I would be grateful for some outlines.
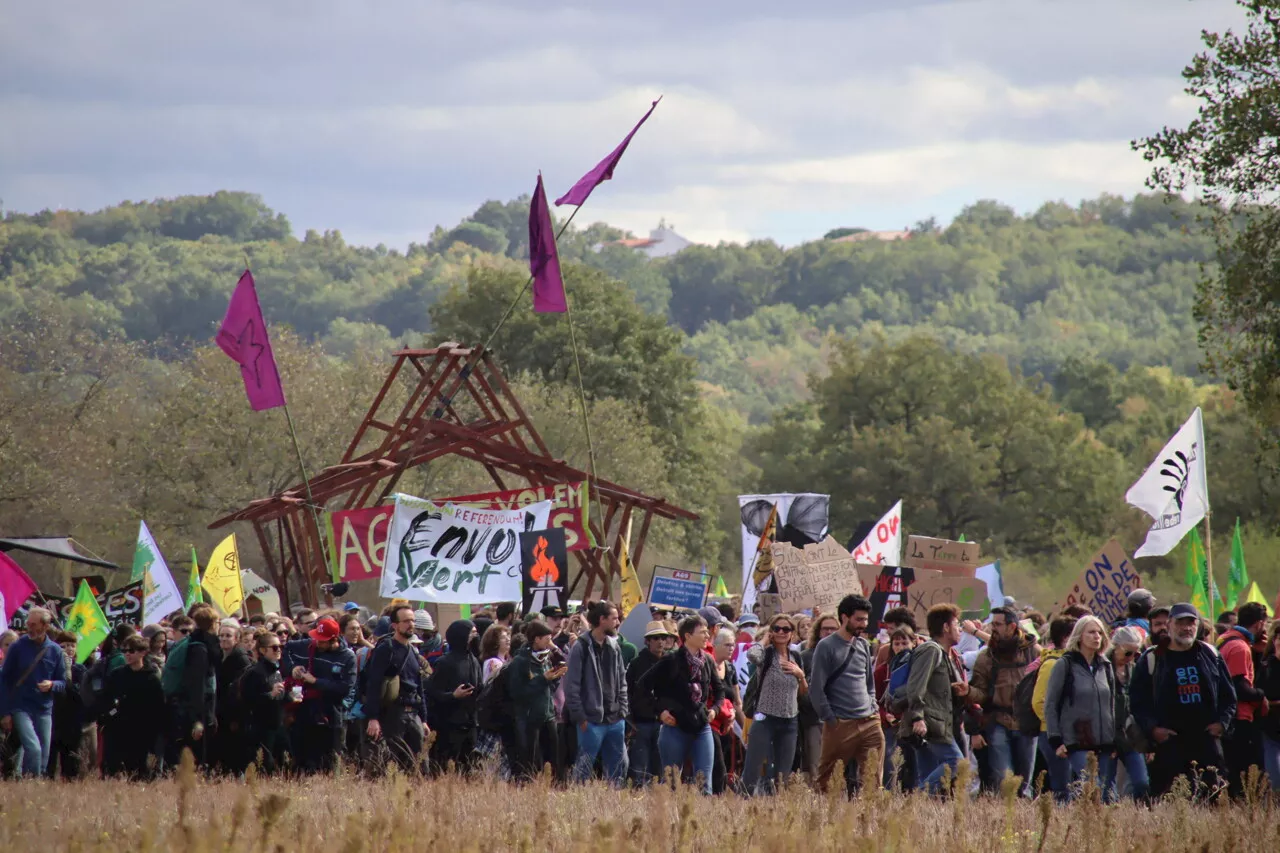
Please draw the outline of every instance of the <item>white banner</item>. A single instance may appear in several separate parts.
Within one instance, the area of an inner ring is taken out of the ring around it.
[[[775,538],[782,539],[784,527],[788,525],[801,532],[812,542],[821,542],[828,535],[829,496],[810,493],[789,494],[749,495],[739,496],[743,556],[742,583],[743,595],[742,612],[749,612],[755,604],[757,591],[750,580],[755,563],[757,547],[772,506],[776,504],[778,509]]]
[[[902,549],[902,502],[900,499],[877,523],[858,546],[851,552],[857,564],[900,566]]]
[[[1165,555],[1175,547],[1192,528],[1204,518],[1209,509],[1202,413],[1198,406],[1189,419],[1166,445],[1144,473],[1125,495],[1126,502],[1146,512],[1155,520],[1142,546],[1134,553],[1134,557]]]
[[[398,493],[389,530],[379,593],[384,597],[441,603],[470,604],[522,600],[520,532],[546,529],[553,503],[547,500],[510,510],[493,510],[437,503]]]
[[[184,603],[160,550],[144,521],[140,525],[135,554],[141,556],[145,572],[144,577],[144,592],[143,619],[146,624],[154,623],[174,612],[183,608]]]

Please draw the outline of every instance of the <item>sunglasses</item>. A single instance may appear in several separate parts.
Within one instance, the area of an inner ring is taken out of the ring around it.
[[[282,647],[279,643],[275,644],[269,644],[263,647],[264,650],[273,651],[280,651]]]
[[[286,630],[279,630],[275,632],[277,636],[282,637],[288,637],[290,634],[290,632]]]
[[[792,633],[794,629],[790,626],[780,625],[775,625],[770,628],[771,632],[776,633]]]

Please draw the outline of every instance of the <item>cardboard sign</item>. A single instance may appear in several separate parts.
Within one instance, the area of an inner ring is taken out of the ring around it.
[[[1123,617],[1127,610],[1127,596],[1142,585],[1141,579],[1122,546],[1114,538],[1104,546],[1086,567],[1063,601],[1063,607],[1075,604],[1083,605],[1108,624]]]
[[[711,576],[702,573],[657,566],[652,579],[648,600],[649,605],[697,610],[704,606]]]
[[[862,587],[854,558],[833,537],[827,536],[822,542],[805,546],[802,550],[787,543],[772,543],[774,574],[782,608],[788,612],[819,608],[824,613],[834,613],[840,600],[847,595],[861,592]]]
[[[870,626],[877,630],[884,626],[883,617],[886,611],[903,606],[907,606],[906,590],[917,581],[942,576],[941,572],[932,570],[890,566],[868,565],[858,565],[857,569],[863,588],[863,594],[870,600],[872,607]]]
[[[421,601],[465,604],[495,601],[515,601],[521,599],[521,567],[519,533],[547,529],[550,502],[535,503],[521,509],[491,510],[446,504],[442,505],[401,493],[397,495],[379,591],[383,597]]]
[[[980,544],[971,542],[962,543],[949,540],[913,535],[908,537],[902,566],[908,568],[933,570],[945,573],[973,577],[979,564]]]
[[[522,612],[528,614],[539,612],[545,607],[553,606],[564,608],[567,603],[568,558],[566,544],[566,533],[562,528],[520,533],[522,575]]]
[[[755,611],[760,620],[761,624],[767,624],[776,615],[781,612],[784,612],[781,603],[781,599],[778,593],[758,593],[755,607]]]
[[[929,609],[936,604],[949,603],[957,605],[962,612],[972,614],[989,612],[986,584],[979,580],[955,576],[942,575],[937,577],[918,579],[906,589],[907,605],[915,616],[918,625],[924,630],[925,620]]]
[[[548,527],[564,530],[567,550],[571,551],[587,549],[593,546],[593,540],[586,526],[586,514],[588,503],[588,493],[585,481],[581,481],[448,498],[448,502],[505,510],[522,508],[543,501],[550,501],[551,507]]]

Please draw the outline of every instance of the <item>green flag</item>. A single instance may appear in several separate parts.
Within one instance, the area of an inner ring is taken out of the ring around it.
[[[1191,591],[1191,604],[1197,608],[1203,617],[1212,618],[1214,614],[1211,599],[1210,580],[1208,576],[1206,554],[1198,532],[1198,526],[1191,529],[1187,555],[1186,575]]]
[[[460,607],[460,618],[465,619],[471,619],[471,604],[461,604]]]
[[[722,575],[717,575],[714,595],[717,597],[728,598],[729,594]]]
[[[184,609],[189,609],[194,603],[203,603],[203,598],[200,575],[198,567],[198,559],[196,550],[193,545],[191,549],[192,555],[192,562],[188,585],[184,603]]]
[[[1240,601],[1240,595],[1250,586],[1250,579],[1246,567],[1241,536],[1239,518],[1237,518],[1233,539],[1230,561],[1226,604],[1228,609],[1234,609]]]
[[[76,663],[83,663],[107,637],[110,630],[108,621],[86,581],[82,580],[74,601],[65,617],[66,630],[76,636]]]

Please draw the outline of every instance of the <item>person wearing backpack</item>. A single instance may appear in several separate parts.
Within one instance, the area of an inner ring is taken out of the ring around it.
[[[870,619],[871,604],[864,596],[854,594],[843,597],[837,607],[840,630],[820,641],[815,648],[809,693],[814,709],[824,724],[816,786],[825,793],[837,761],[843,761],[847,769],[855,763],[863,770],[871,763],[878,786],[882,777],[885,743],[875,699],[873,653],[864,635]],[[846,776],[851,784],[856,784],[857,776]]]
[[[953,604],[936,604],[929,609],[925,620],[931,638],[912,652],[907,683],[900,692],[906,704],[899,732],[924,741],[923,746],[917,749],[919,764],[917,788],[933,793],[940,793],[943,774],[949,771],[954,781],[959,763],[964,757],[956,739],[956,722],[965,704],[969,689],[962,672],[962,665],[951,652],[962,635],[958,608]]]
[[[1070,781],[1070,767],[1066,759],[1060,758],[1050,746],[1045,728],[1046,717],[1045,702],[1051,673],[1066,651],[1066,645],[1076,624],[1076,617],[1061,615],[1051,620],[1049,633],[1051,648],[1042,650],[1038,660],[1019,683],[1015,693],[1015,714],[1018,720],[1020,731],[1036,734],[1038,751],[1047,772],[1050,790],[1060,802],[1065,802]]]
[[[1022,793],[1026,796],[1032,789],[1031,775],[1036,745],[1035,737],[1021,734],[1014,710],[1015,691],[1032,661],[1038,658],[1041,650],[1035,640],[1019,626],[1017,615],[1011,607],[1000,606],[991,609],[989,641],[975,658],[970,685],[969,701],[981,707],[984,720],[981,733],[973,735],[971,746],[974,751],[986,750],[989,776],[983,787],[990,792],[997,792],[1008,772],[1023,779]]]
[[[647,785],[660,775],[661,769],[658,748],[658,738],[661,728],[659,710],[653,697],[638,688],[639,681],[667,652],[668,641],[674,638],[663,622],[655,620],[647,623],[644,638],[644,646],[626,670],[630,710],[628,721],[633,729],[629,749],[630,778],[635,788]]]
[[[367,720],[366,733],[371,741],[385,740],[392,756],[403,773],[415,774],[421,771],[420,761],[427,732],[427,706],[421,677],[422,669],[419,654],[414,647],[416,619],[414,609],[407,604],[395,608],[390,616],[393,633],[379,642],[369,653],[362,669],[364,689],[361,699]]]
[[[169,709],[170,723],[165,752],[166,765],[177,767],[184,749],[191,750],[198,766],[206,766],[208,740],[205,736],[207,729],[216,728],[216,674],[222,655],[214,629],[218,617],[210,604],[196,604],[189,614],[195,627],[173,644],[165,660],[161,680]]]
[[[64,692],[67,686],[64,656],[61,647],[48,635],[53,616],[45,608],[31,608],[28,614],[27,633],[10,646],[0,667],[0,727],[5,732],[16,730],[22,748],[21,775],[36,778],[44,774],[48,764],[51,746],[53,695]]]
[[[789,614],[779,613],[769,621],[768,647],[753,646],[748,653],[748,659],[755,667],[743,700],[743,712],[755,721],[750,729],[744,763],[743,782],[745,792],[749,795],[765,792],[772,793],[778,781],[789,774],[793,766],[798,734],[798,695],[808,692],[808,681],[801,666],[792,657],[791,646],[796,630],[796,622]]]
[[[559,681],[567,672],[567,665],[552,666],[550,659],[554,634],[549,626],[539,620],[525,624],[524,633],[526,639],[502,674],[508,699],[506,711],[512,717],[504,738],[504,749],[511,763],[514,778],[520,781],[532,780],[547,763],[553,767],[553,779],[558,767],[558,735],[552,698]]]
[[[156,733],[163,730],[166,717],[166,702],[159,672],[147,659],[150,644],[140,636],[131,634],[123,642],[122,650],[127,664],[113,670],[107,675],[98,700],[103,732],[103,773],[106,778],[121,775],[136,779],[148,779],[154,774],[148,760],[157,743]]]
[[[342,726],[345,714],[354,699],[355,683],[355,655],[344,643],[336,619],[321,618],[304,637],[285,644],[281,669],[292,692],[301,691],[301,702],[294,702],[295,711],[291,732],[291,751],[298,767],[303,773],[326,772],[333,768],[343,745]]]
[[[564,687],[566,715],[577,728],[578,755],[573,769],[576,781],[585,781],[591,776],[597,756],[602,759],[606,776],[615,784],[621,784],[628,772],[625,739],[625,721],[629,708],[629,697],[620,648],[616,641],[617,629],[621,621],[618,608],[608,601],[593,602],[586,613],[589,630],[582,633],[569,651]]]
[[[1237,695],[1221,658],[1212,646],[1197,639],[1201,619],[1196,606],[1180,602],[1171,609],[1168,642],[1147,650],[1136,665],[1130,686],[1130,711],[1154,746],[1154,759],[1150,767],[1152,796],[1164,796],[1179,775],[1188,775],[1199,793],[1217,791],[1218,773],[1225,765],[1221,740],[1235,716]]]
[[[1046,693],[1046,732],[1050,747],[1058,758],[1068,760],[1071,782],[1079,781],[1086,770],[1088,754],[1096,755],[1098,777],[1094,781],[1101,788],[1104,780],[1111,777],[1114,760],[1116,723],[1115,718],[1116,691],[1114,670],[1107,653],[1110,641],[1104,624],[1097,616],[1088,615],[1077,620],[1062,656],[1052,670]]]
[[[901,751],[903,759],[900,772],[896,775],[891,759],[898,748],[897,728],[902,709],[901,704],[893,695],[904,686],[909,675],[911,654],[916,645],[916,635],[910,626],[901,624],[890,632],[888,643],[884,647],[890,650],[890,656],[875,667],[874,678],[882,730],[885,738],[885,757],[882,783],[886,789],[909,791],[915,787],[915,750],[903,743]]]
[[[1265,693],[1257,686],[1253,650],[1255,641],[1264,638],[1267,624],[1266,606],[1256,602],[1248,602],[1241,605],[1237,613],[1237,624],[1221,634],[1218,644],[1219,652],[1237,694],[1237,709],[1235,719],[1223,742],[1228,775],[1229,791],[1233,797],[1242,796],[1248,767],[1262,763],[1262,744],[1258,720],[1268,714],[1269,706]]]

